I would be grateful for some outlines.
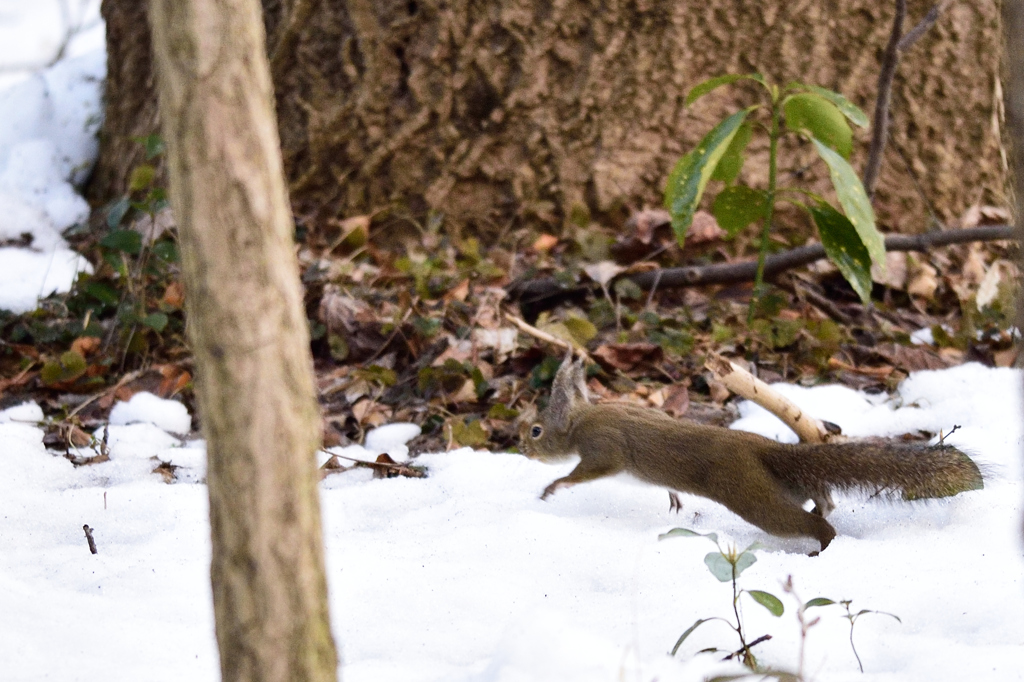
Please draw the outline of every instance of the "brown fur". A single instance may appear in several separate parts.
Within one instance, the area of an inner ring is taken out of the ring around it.
[[[558,489],[622,472],[673,491],[689,493],[715,500],[751,523],[773,535],[813,537],[825,549],[837,532],[824,518],[832,509],[832,490],[861,489],[872,492],[899,493],[907,500],[948,496],[983,487],[983,478],[974,461],[952,446],[886,442],[855,442],[840,444],[783,444],[755,434],[678,421],[659,411],[626,404],[588,404],[582,366],[565,359],[556,377],[550,403],[538,421],[524,425],[521,435],[522,450],[529,457],[551,462],[579,454],[580,462],[570,474],[551,483],[541,496],[543,500]],[[816,503],[811,513],[801,507],[808,498]]]

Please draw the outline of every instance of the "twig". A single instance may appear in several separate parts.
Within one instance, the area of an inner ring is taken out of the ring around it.
[[[326,454],[330,455],[332,459],[335,458],[342,459],[353,462],[355,466],[361,466],[377,470],[382,469],[389,469],[403,476],[421,478],[425,476],[423,472],[414,468],[406,463],[384,462],[372,462],[368,461],[341,455],[322,450]],[[328,471],[333,468],[327,466],[330,460],[320,468]]]
[[[901,53],[907,51],[936,21],[952,0],[942,0],[931,8],[924,18],[901,38],[897,47]]]
[[[126,374],[112,387],[91,396],[80,404],[67,415],[66,419],[73,417],[90,404],[103,397],[116,392],[125,384],[137,378],[149,370],[136,370]]]
[[[906,15],[906,0],[896,0],[896,9],[889,41],[885,49],[879,74],[871,144],[863,179],[863,184],[869,200],[873,198],[884,151],[888,139],[889,113],[893,81],[902,53],[911,47],[936,21],[949,4],[951,0],[942,0],[932,7],[925,17],[907,33],[903,34],[903,25]]]
[[[280,78],[286,66],[291,63],[295,45],[298,41],[301,31],[304,27],[313,9],[313,3],[309,0],[297,0],[292,8],[285,25],[270,58],[272,72],[276,81]]]
[[[88,544],[91,554],[96,555],[98,552],[93,535],[92,534],[93,529],[86,523],[83,528]]]
[[[772,639],[771,634],[766,634],[754,640],[744,647],[727,655],[722,661],[727,661],[742,655],[746,655],[752,647],[756,645]]]
[[[899,60],[899,43],[902,36],[903,24],[906,13],[906,0],[896,0],[896,9],[889,41],[884,53],[878,80],[876,105],[874,115],[872,136],[867,164],[864,171],[863,184],[869,200],[873,198],[888,132],[889,112],[892,84]]]
[[[781,420],[795,432],[803,443],[837,442],[840,436],[830,434],[821,421],[806,414],[790,400],[782,395],[738,365],[713,352],[705,362],[705,368],[712,372],[730,391],[763,407]]]
[[[506,313],[505,317],[522,331],[527,334],[546,342],[564,348],[570,349],[575,353],[583,360],[589,364],[594,362],[586,350],[582,348],[558,338],[527,323],[523,320],[515,316]]]

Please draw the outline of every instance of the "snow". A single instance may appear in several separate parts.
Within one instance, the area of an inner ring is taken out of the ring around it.
[[[366,468],[329,475],[320,486],[332,617],[346,681],[562,682],[612,680],[694,681],[740,669],[701,648],[735,649],[735,636],[720,622],[705,623],[670,658],[666,653],[697,618],[731,618],[731,588],[710,575],[702,558],[715,547],[703,538],[657,540],[658,534],[678,526],[718,534],[724,546],[763,545],[739,586],[773,592],[788,608],[778,620],[748,600],[742,603],[748,637],[774,636],[755,649],[764,665],[795,670],[800,641],[792,601],[780,588],[789,575],[803,601],[818,596],[853,600],[852,608],[892,612],[903,621],[869,613],[859,619],[853,635],[866,672],[859,674],[840,607],[815,609],[821,621],[809,634],[805,666],[812,679],[882,681],[1023,680],[1024,611],[1021,607],[1022,397],[1020,371],[971,365],[910,375],[894,396],[870,395],[837,386],[776,386],[813,415],[839,424],[847,434],[893,436],[916,429],[948,434],[948,441],[974,454],[986,473],[986,488],[941,501],[896,504],[840,495],[831,520],[840,534],[820,557],[806,557],[807,541],[771,537],[708,500],[685,496],[682,514],[670,514],[664,491],[623,477],[598,480],[539,501],[539,491],[574,465],[547,466],[518,455],[465,450],[421,455],[416,462],[429,468],[428,478],[374,479]],[[139,394],[113,408],[93,447],[71,450],[84,458],[108,448],[110,461],[79,467],[43,446],[43,409],[31,402],[0,411],[0,654],[4,680],[216,680],[219,675],[209,580],[210,543],[203,440],[186,440],[192,417],[179,402]],[[0,247],[0,308],[27,311],[48,291],[65,291],[84,262],[67,248],[60,232],[84,217],[85,205],[73,191],[94,160],[104,62],[97,2],[0,0],[0,65],[47,64],[57,52],[66,22],[91,27],[68,44],[67,59],[40,71],[8,74],[0,83],[0,167],[0,240],[32,234],[34,250]],[[394,423],[368,433],[365,443],[331,451],[368,460],[383,452],[403,460],[419,427]],[[787,428],[755,405],[743,405],[737,427],[792,441]],[[165,463],[177,468],[171,485],[153,469]],[[91,526],[99,554],[90,555],[83,532]]]
[[[102,43],[96,44],[96,34],[102,35],[102,24],[94,21],[99,2],[75,3],[71,1],[30,3],[8,1],[0,3],[0,52],[0,65],[16,66],[46,63],[47,56],[55,53],[60,43],[50,40],[53,12],[59,19],[61,6],[68,8],[71,22],[92,27],[75,38],[65,51],[70,57],[40,70],[20,73],[17,81],[0,90],[0,242],[18,241],[24,235],[31,235],[31,248],[0,246],[0,308],[20,313],[35,309],[38,299],[51,293],[69,291],[78,272],[92,270],[88,262],[69,248],[61,233],[88,217],[89,207],[77,189],[87,178],[98,152],[97,133],[102,120],[101,97],[107,62]],[[34,32],[37,42],[27,40]]]
[[[191,419],[186,407],[177,401],[163,399],[149,392],[139,392],[132,396],[128,402],[118,401],[112,408],[109,418],[110,425],[123,425],[137,423],[148,423],[156,426],[168,432],[178,434],[187,434],[191,429]]]
[[[751,638],[769,633],[774,637],[755,649],[767,666],[795,669],[799,640],[792,602],[780,586],[791,575],[801,598],[853,599],[852,608],[896,613],[903,622],[870,613],[856,622],[855,641],[867,674],[859,674],[840,606],[816,609],[822,620],[808,638],[806,666],[818,680],[1024,680],[1019,661],[1024,628],[1021,604],[1022,372],[970,364],[946,370],[914,372],[893,396],[869,395],[838,386],[776,386],[814,416],[838,423],[848,435],[895,435],[905,429],[956,430],[948,439],[973,454],[986,472],[986,488],[938,502],[874,502],[855,496],[839,496],[831,520],[840,534],[820,557],[808,558],[809,540],[772,538],[709,500],[685,495],[682,515],[670,514],[664,491],[621,476],[563,490],[542,503],[538,493],[575,464],[548,466],[517,455],[463,450],[418,456],[430,473],[425,479],[376,479],[364,468],[327,476],[321,494],[333,624],[348,681],[390,680],[538,681],[648,679],[688,681],[739,669],[699,650],[736,648],[735,636],[721,623],[704,624],[671,659],[666,653],[697,618],[731,617],[730,588],[710,575],[702,559],[714,546],[702,538],[658,540],[657,535],[677,526],[718,534],[724,546],[762,543],[757,563],[740,578],[741,587],[766,590],[782,598],[788,610],[779,620],[748,600],[743,613]],[[142,394],[114,408],[107,438],[111,461],[77,468],[42,445],[41,410],[31,402],[0,412],[0,453],[6,474],[0,481],[0,611],[7,615],[0,628],[0,657],[9,662],[7,679],[32,680],[44,669],[55,679],[151,680],[214,680],[218,675],[208,571],[210,553],[203,441],[184,441],[158,425],[184,432],[183,405]],[[343,448],[350,456],[369,459],[381,450],[396,451],[419,432],[414,425],[392,424],[367,434],[366,445]],[[780,433],[774,418],[745,403],[739,425],[768,435]],[[178,481],[168,485],[153,469],[163,461],[177,466]],[[89,555],[81,525],[92,526],[100,554]]]

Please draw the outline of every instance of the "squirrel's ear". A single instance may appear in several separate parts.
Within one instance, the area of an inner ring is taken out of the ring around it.
[[[565,430],[568,426],[570,412],[576,400],[578,389],[576,382],[576,365],[572,362],[571,349],[561,364],[553,380],[551,396],[546,412],[546,417],[551,427],[557,431]]]
[[[573,381],[574,387],[577,393],[577,398],[584,403],[589,402],[589,391],[586,382],[586,370],[582,359],[577,363],[573,363]]]

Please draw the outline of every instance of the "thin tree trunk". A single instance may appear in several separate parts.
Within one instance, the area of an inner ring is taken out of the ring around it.
[[[179,225],[189,332],[195,356],[200,414],[208,446],[208,479],[213,547],[211,574],[222,680],[303,681],[336,679],[337,657],[329,626],[315,457],[320,435],[308,335],[293,244],[293,226],[285,187],[259,0],[151,0],[150,13],[163,133],[167,144],[171,203]]]
[[[1018,237],[1024,239],[1024,151],[1024,0],[1005,0],[1002,10],[1006,52],[1006,66],[1007,82],[1005,98],[1007,124],[1008,124],[1012,158],[1013,186],[1015,194],[1015,221]],[[1024,328],[1024,298],[1018,295],[1018,309],[1017,314],[1018,328]],[[1021,265],[1024,266],[1024,248],[1020,252]],[[1024,535],[1024,525],[1022,525],[1022,535]]]

